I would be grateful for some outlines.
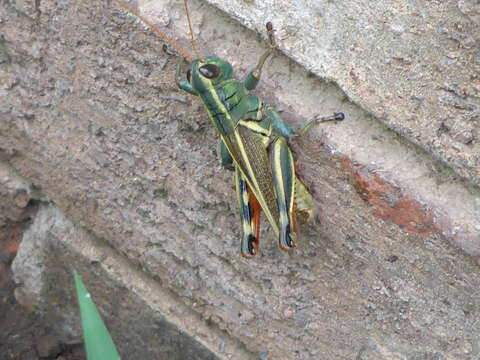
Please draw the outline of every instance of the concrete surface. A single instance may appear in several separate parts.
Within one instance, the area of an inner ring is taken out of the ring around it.
[[[459,179],[455,161],[450,164],[455,172],[415,145],[388,129],[373,117],[374,111],[334,85],[318,79],[279,53],[269,65],[257,94],[283,111],[283,116],[296,127],[316,113],[346,112],[347,120],[342,124],[319,127],[294,145],[299,167],[320,208],[319,223],[302,228],[302,243],[294,252],[282,253],[265,225],[261,256],[248,261],[238,257],[239,228],[231,174],[219,167],[216,138],[198,101],[176,90],[173,78],[176,59],[162,53],[162,43],[113,2],[41,2],[38,12],[31,2],[1,5],[1,25],[4,36],[1,46],[0,149],[4,160],[41,192],[45,202],[97,240],[80,264],[99,261],[95,251],[108,247],[121,261],[122,276],[109,274],[103,267],[97,270],[112,283],[111,293],[116,295],[121,282],[138,305],[125,308],[124,318],[136,319],[139,309],[147,308],[141,294],[149,292],[161,299],[170,293],[172,301],[201,319],[184,321],[156,303],[153,307],[172,324],[219,358],[302,359],[477,359],[480,353],[478,311],[480,301],[478,264],[480,195],[477,187]],[[230,59],[241,77],[254,65],[264,45],[257,36],[207,4],[191,2],[200,48]],[[181,2],[143,3],[144,13],[157,15],[155,21],[172,29],[182,44],[189,46],[179,29],[184,27]],[[50,261],[66,275],[69,269],[61,253]],[[104,284],[91,286],[91,293],[105,294],[101,301],[112,298],[102,288]],[[69,233],[59,234],[49,244],[60,247]],[[135,288],[137,277],[146,279],[146,288]],[[122,304],[118,300],[105,315],[115,313]],[[168,11],[156,13],[158,4],[167,4]],[[135,268],[135,280],[126,276]],[[217,332],[226,339],[216,343]],[[366,111],[349,101],[348,97],[364,107]],[[21,279],[26,285],[30,271]],[[355,71],[366,71],[361,63]],[[210,335],[204,326],[214,327]],[[259,6],[253,1],[245,6]]]
[[[16,290],[16,297],[22,304],[34,304],[35,310],[58,327],[56,331],[62,334],[64,341],[81,340],[81,333],[77,302],[72,278],[73,269],[77,270],[88,287],[95,302],[102,310],[102,316],[108,320],[108,326],[123,359],[219,359],[215,354],[215,349],[221,349],[223,353],[234,353],[236,359],[249,358],[243,354],[246,350],[237,342],[233,341],[222,331],[205,323],[193,310],[182,305],[180,299],[130,264],[113,249],[76,226],[63,216],[54,206],[42,204],[31,226],[24,234],[22,245],[13,265],[16,281],[20,285]],[[207,344],[213,352],[205,347],[203,343]]]
[[[26,210],[30,204],[31,199],[39,195],[35,193],[35,192],[30,183],[24,179],[12,168],[5,163],[0,161],[0,196],[2,200],[0,203],[0,229],[11,223],[20,223],[31,215]]]
[[[279,30],[280,47],[293,59],[315,74],[337,83],[351,100],[373,115],[387,126],[442,160],[461,176],[476,184],[480,184],[480,15],[480,4],[476,0],[422,1],[375,0],[371,1],[317,1],[299,0],[292,2],[270,0],[245,2],[241,0],[224,1],[218,0],[207,0],[250,27],[261,31],[266,21],[272,21]]]
[[[249,3],[248,9],[259,7],[261,11],[251,11],[244,14],[236,1],[217,4],[221,8],[225,7],[231,16],[242,19],[248,26],[256,27],[264,37],[264,23],[270,19],[275,23],[278,46],[290,57],[299,62],[313,73],[307,72],[284,57],[278,56],[268,64],[259,93],[286,113],[284,117],[297,126],[317,114],[329,114],[340,109],[347,115],[347,121],[334,126],[325,126],[314,131],[325,140],[328,147],[339,154],[377,174],[380,178],[401,189],[418,201],[419,206],[433,209],[436,227],[463,249],[475,256],[480,255],[480,193],[476,187],[460,179],[458,175],[477,172],[480,165],[459,160],[464,166],[463,170],[458,170],[453,157],[446,167],[436,160],[443,153],[451,153],[455,147],[447,131],[426,136],[427,128],[417,121],[427,122],[433,128],[441,123],[448,112],[432,103],[435,111],[429,108],[427,118],[423,120],[419,114],[416,123],[404,115],[412,104],[404,104],[399,100],[406,97],[400,94],[394,96],[396,104],[390,107],[387,102],[381,104],[386,106],[381,116],[365,102],[376,102],[374,93],[368,92],[359,96],[352,94],[351,87],[356,91],[360,88],[356,80],[344,85],[340,79],[342,74],[332,59],[354,59],[351,54],[341,54],[343,43],[339,41],[334,45],[316,38],[319,32],[304,30],[317,17],[297,16],[296,11],[307,13],[312,5],[299,1],[289,9],[294,12],[286,16],[277,16],[275,11],[285,11],[279,3]],[[240,78],[255,65],[261,51],[251,45],[251,33],[243,35],[244,29],[231,23],[221,12],[205,9],[205,3],[189,1],[194,31],[203,53],[214,53],[229,60],[240,73]],[[182,39],[188,38],[186,20],[182,1],[140,1],[138,11],[153,22],[160,25],[167,24],[174,39],[178,40],[176,34],[180,34],[180,43],[190,50],[190,44]],[[361,61],[371,61],[368,66],[358,64],[353,71],[376,73],[365,78],[378,78],[398,74],[400,70],[386,69],[375,62],[379,59],[368,57]],[[284,34],[285,29],[292,29],[284,22],[302,19],[298,24],[298,32],[308,32],[296,38],[303,46],[291,48],[287,45],[292,38]],[[416,140],[411,136],[422,131],[422,140],[440,146],[439,138],[451,142],[438,151],[421,144],[430,154],[409,143]],[[380,81],[388,86],[388,90],[381,88],[375,92],[382,96],[397,90],[398,81],[386,78]],[[478,144],[472,140],[470,153],[458,154],[478,162]],[[322,28],[321,34],[332,32],[331,37],[338,36],[338,23]],[[341,90],[333,84],[319,81],[311,73],[317,74],[341,85]],[[404,223],[403,214],[394,213],[389,219],[398,224]],[[399,132],[390,131],[377,120],[385,121],[387,117],[392,120],[387,125]],[[426,74],[433,60],[425,58],[422,63]],[[377,185],[375,180],[362,178],[361,182],[371,182],[369,193]],[[473,117],[469,123],[475,133],[479,125]],[[419,76],[405,82],[410,87],[415,87]],[[429,89],[439,85],[440,79],[428,81]],[[448,73],[451,79],[462,75],[452,69]],[[350,29],[351,39],[345,39],[348,43],[359,35]],[[319,52],[300,58],[308,49]],[[395,120],[399,116],[404,128],[396,127]],[[316,71],[315,67],[325,68],[333,66],[328,72]],[[433,103],[444,101],[443,95],[434,98]],[[464,69],[473,72],[472,79],[476,73],[473,65]],[[358,102],[364,110],[350,103],[347,99]],[[346,171],[359,175],[355,169],[347,166]],[[480,116],[475,108],[469,116]],[[416,51],[416,44],[411,43],[412,51]],[[341,16],[337,16],[335,22],[341,23]],[[327,2],[326,7],[339,5]],[[467,28],[475,32],[480,28]],[[220,33],[218,29],[230,29]],[[384,43],[385,51],[391,51]],[[410,93],[409,88],[400,91]],[[375,41],[375,46],[381,48],[379,43]],[[480,50],[478,46],[471,51]],[[367,81],[363,86],[370,86]]]

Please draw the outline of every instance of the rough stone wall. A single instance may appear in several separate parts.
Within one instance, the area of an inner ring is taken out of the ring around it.
[[[480,117],[480,55],[479,51],[480,27],[480,6],[476,0],[440,1],[425,2],[415,1],[404,2],[395,0],[355,1],[314,1],[298,0],[293,3],[271,0],[255,2],[246,7],[241,0],[226,1],[207,0],[250,26],[260,30],[266,21],[273,21],[278,24],[281,41],[280,46],[294,59],[316,74],[336,82],[346,92],[350,99],[374,115],[389,127],[433,154],[453,168],[458,174],[476,184],[480,185],[480,142],[479,137]]]
[[[32,249],[56,255],[43,257],[44,290],[34,293],[25,264],[18,260],[18,281],[24,284],[23,292],[47,314],[57,310],[47,304],[62,304],[69,310],[68,301],[59,295],[58,286],[71,290],[67,275],[73,263],[84,274],[92,294],[97,294],[107,320],[117,317],[136,323],[131,327],[116,326],[120,340],[138,331],[139,311],[151,311],[202,346],[206,358],[260,359],[477,359],[480,352],[478,318],[480,274],[473,258],[451,245],[455,241],[472,256],[480,254],[474,225],[479,190],[452,177],[451,172],[422,151],[408,150],[426,164],[436,164],[427,175],[440,185],[431,191],[442,191],[441,184],[448,183],[454,194],[444,193],[443,201],[465,196],[465,227],[445,210],[418,201],[417,194],[382,176],[381,169],[357,162],[350,152],[340,155],[334,141],[338,126],[327,126],[292,145],[297,154],[299,167],[320,208],[319,223],[302,228],[302,244],[291,253],[280,252],[268,228],[263,234],[262,255],[249,261],[238,257],[239,227],[231,175],[219,166],[216,137],[197,100],[177,91],[173,79],[176,59],[162,52],[162,43],[111,2],[42,1],[38,10],[31,2],[1,5],[0,149],[4,161],[43,194],[42,218],[45,240],[30,231],[22,248],[24,262]],[[316,112],[346,111],[353,129],[368,123],[378,128],[366,112],[352,104],[338,88],[307,75],[303,69],[279,55],[270,65],[258,94],[284,111],[286,117],[296,126]],[[234,64],[241,77],[255,62],[262,46],[258,38],[211,7],[193,3],[194,12],[204,14],[203,40],[221,54],[223,41],[237,48]],[[411,150],[410,145],[382,127],[377,143],[393,143]],[[152,358],[162,358],[149,329],[144,335]],[[176,20],[182,3],[174,3],[167,19]],[[124,351],[133,351],[143,340],[137,336]],[[134,299],[126,305],[118,300],[123,292]],[[381,148],[389,156],[399,156],[388,147]],[[303,102],[290,102],[298,92]],[[418,192],[426,186],[418,179]],[[354,145],[351,150],[371,151]],[[67,216],[66,223],[52,221]]]
[[[23,231],[28,225],[29,221],[36,211],[36,201],[39,195],[32,187],[30,183],[21,178],[16,171],[7,164],[0,160],[0,238],[3,246],[0,252],[0,261],[7,263],[12,260],[18,248],[22,235]]]

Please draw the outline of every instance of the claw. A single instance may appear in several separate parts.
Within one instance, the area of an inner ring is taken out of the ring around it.
[[[279,246],[282,250],[287,251],[295,247],[296,247],[295,235],[294,234],[290,232],[290,226],[287,226],[286,228],[281,231],[279,238]]]
[[[341,121],[345,119],[345,117],[344,113],[340,112],[335,112],[332,116],[322,117],[317,116],[314,118],[318,124],[319,123],[330,121]]]
[[[179,56],[174,52],[165,44],[163,44],[162,49],[162,51],[166,54],[170,56]]]
[[[344,113],[340,112],[336,112],[331,116],[324,117],[320,117],[319,115],[315,116],[312,120],[308,121],[296,134],[297,136],[301,136],[307,132],[312,126],[313,124],[318,123],[316,124],[331,121],[341,121],[345,119],[345,117]]]
[[[258,240],[251,233],[246,240],[246,244],[242,244],[241,255],[246,258],[250,258],[257,255],[259,251],[259,247]]]
[[[274,30],[273,25],[271,22],[267,22],[266,24],[267,34],[270,44],[271,48],[275,50],[276,46],[274,38]]]

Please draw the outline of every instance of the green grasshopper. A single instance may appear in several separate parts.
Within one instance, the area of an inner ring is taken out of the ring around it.
[[[327,121],[340,121],[344,119],[344,113],[336,113],[332,116],[312,119],[300,130],[296,132],[280,116],[272,107],[265,105],[258,97],[247,94],[259,84],[263,66],[275,49],[272,23],[267,23],[267,30],[270,46],[260,58],[257,65],[246,77],[244,81],[236,80],[233,76],[233,68],[231,64],[215,56],[198,57],[190,62],[186,77],[182,75],[186,55],[177,63],[176,81],[179,88],[201,99],[210,120],[220,137],[221,162],[225,168],[234,170],[237,196],[242,229],[241,248],[241,256],[251,257],[259,253],[260,213],[264,212],[273,230],[278,237],[279,247],[283,250],[288,250],[296,246],[298,237],[297,212],[305,213],[308,219],[315,216],[315,208],[312,196],[297,175],[293,154],[288,145],[288,140],[303,134],[315,123]],[[191,27],[186,0],[184,0],[191,33]],[[149,25],[141,16],[127,9]],[[192,35],[192,47],[195,48]],[[162,35],[166,41],[171,41]],[[173,45],[180,51],[175,43]]]

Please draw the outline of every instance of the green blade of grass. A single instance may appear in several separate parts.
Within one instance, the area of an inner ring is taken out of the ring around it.
[[[74,276],[80,310],[81,320],[83,330],[84,342],[88,360],[120,360],[120,356],[118,353],[114,343],[100,315],[97,310],[95,305],[91,298],[90,294],[85,287],[78,273],[74,270]]]

